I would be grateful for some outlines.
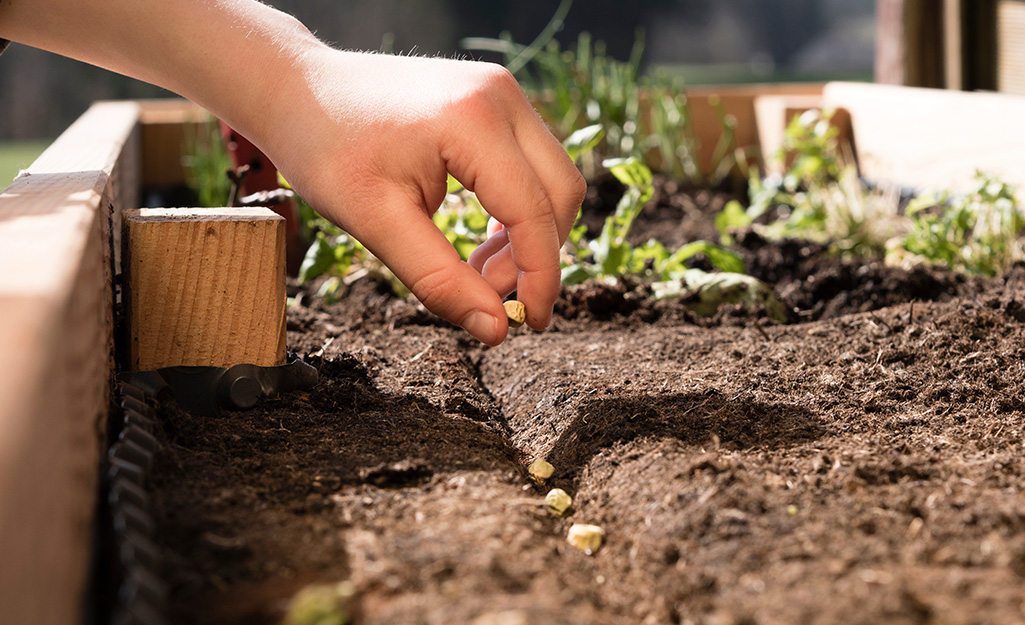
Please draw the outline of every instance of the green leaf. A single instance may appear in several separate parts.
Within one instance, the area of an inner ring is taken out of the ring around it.
[[[303,284],[327,272],[335,265],[336,259],[335,250],[332,244],[323,233],[317,233],[316,238],[308,250],[300,267],[298,278],[299,284]]]
[[[746,227],[753,223],[753,219],[738,201],[730,200],[715,218],[715,225],[721,236],[728,240],[730,231]]]
[[[331,304],[336,303],[341,299],[341,294],[344,290],[342,281],[338,276],[334,276],[324,281],[324,282],[318,290],[317,295],[322,298],[326,304]]]
[[[624,185],[641,190],[641,203],[647,202],[653,193],[653,176],[651,170],[639,160],[633,157],[626,158],[608,159],[603,161],[603,165]]]
[[[664,265],[670,256],[669,252],[662,243],[652,238],[644,244],[634,248],[630,256],[628,269],[630,273],[638,274],[642,274],[647,272],[649,265],[657,271]]]
[[[690,243],[680,248],[669,258],[668,263],[676,263],[682,266],[683,261],[699,253],[703,253],[714,267],[720,271],[736,273],[742,273],[744,269],[743,259],[738,255],[710,242],[702,240]]]
[[[471,207],[463,213],[463,219],[466,229],[471,233],[482,236],[486,233],[487,224],[490,216],[482,210]]]
[[[577,222],[572,228],[567,239],[574,245],[579,245],[587,232],[587,227],[585,224]]]
[[[451,194],[456,193],[464,188],[463,185],[450,174],[447,174],[447,193]]]
[[[580,284],[595,276],[594,272],[587,267],[579,264],[574,264],[565,266],[561,271],[561,280],[563,284],[570,285]]]
[[[459,254],[461,259],[465,261],[478,245],[477,241],[469,236],[450,233],[446,233],[447,238]]]
[[[688,308],[702,316],[712,316],[722,304],[741,303],[749,309],[753,306],[759,305],[763,307],[770,318],[779,323],[786,322],[785,308],[768,285],[752,277],[737,273],[710,273],[697,269],[685,270],[676,280],[653,284],[653,292],[658,298],[678,297],[683,299]]]
[[[577,160],[581,154],[588,152],[596,147],[604,136],[604,130],[601,124],[594,124],[575,131],[566,138],[563,142],[563,146],[573,161]]]

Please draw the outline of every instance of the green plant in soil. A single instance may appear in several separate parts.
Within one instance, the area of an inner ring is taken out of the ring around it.
[[[581,226],[574,227],[567,244],[574,259],[563,268],[563,283],[574,284],[595,278],[613,281],[624,275],[640,275],[653,281],[653,291],[656,298],[680,298],[694,312],[703,316],[712,316],[723,303],[742,304],[749,308],[760,307],[776,322],[786,321],[785,309],[769,286],[753,277],[744,275],[744,263],[739,255],[709,241],[695,241],[671,252],[660,242],[652,240],[638,246],[631,245],[627,239],[632,224],[653,193],[651,171],[637,159],[628,158],[604,161],[604,166],[625,185],[626,189],[613,214],[608,217],[598,238],[588,242],[583,237],[585,229]],[[702,253],[718,271],[712,272],[687,267],[686,261]]]
[[[575,46],[564,49],[552,37],[561,25],[570,1],[563,0],[549,24],[539,37],[529,45],[517,44],[507,34],[497,39],[469,38],[462,40],[461,45],[470,50],[487,50],[504,54],[507,68],[516,76],[538,111],[559,137],[566,137],[576,129],[597,123],[605,130],[605,138],[592,155],[585,155],[580,168],[592,179],[603,159],[635,157],[675,179],[714,186],[719,185],[737,163],[734,134],[736,119],[729,115],[714,101],[722,131],[714,152],[711,175],[704,177],[698,164],[699,145],[687,96],[682,82],[661,70],[645,76],[640,70],[645,41],[643,31],[638,31],[628,60],[620,61],[607,56],[605,43],[585,32],[580,34]]]
[[[749,172],[749,205],[745,208],[735,201],[728,203],[715,221],[726,244],[731,241],[730,232],[741,227],[754,226],[770,238],[801,238],[832,245],[837,252],[860,257],[878,257],[885,252],[887,241],[897,233],[898,197],[893,191],[869,191],[859,180],[855,166],[841,154],[837,128],[831,124],[832,113],[812,110],[792,119],[786,130],[783,145],[773,158],[777,167],[785,172],[781,175],[760,178],[758,170]],[[790,164],[783,168],[789,158]]]
[[[1024,257],[1020,235],[1025,223],[1025,217],[1018,202],[1016,188],[981,172],[977,172],[974,185],[967,193],[955,195],[949,192],[923,195],[911,201],[904,212],[909,224],[904,234],[891,240],[887,253],[888,261],[896,263],[922,263],[941,266],[973,273],[995,276],[1015,261]]]
[[[705,241],[692,242],[671,253],[661,242],[651,240],[640,246],[631,245],[627,239],[631,227],[646,202],[650,200],[654,192],[652,172],[641,161],[631,158],[606,160],[603,164],[626,188],[613,213],[606,219],[602,231],[596,239],[588,241],[584,238],[586,230],[582,225],[575,226],[569,237],[568,246],[572,259],[563,269],[563,283],[576,284],[592,278],[613,280],[625,274],[641,275],[658,280],[668,280],[687,269],[684,262],[702,252],[719,271],[743,272],[743,261],[739,256],[715,244]]]
[[[735,201],[728,203],[715,220],[725,245],[731,242],[731,232],[740,227],[753,227],[769,238],[801,238],[829,244],[836,253],[862,258],[885,258],[889,264],[929,264],[972,273],[995,275],[1023,256],[1020,238],[1025,222],[1015,188],[979,171],[974,187],[961,195],[947,191],[916,196],[900,211],[898,193],[893,189],[869,189],[859,178],[855,166],[842,153],[836,128],[830,124],[831,113],[811,110],[793,119],[786,131],[784,145],[773,158],[776,166],[786,172],[781,176],[761,178],[755,169],[749,174],[749,204],[746,208]]]
[[[231,166],[231,160],[219,128],[219,122],[210,114],[203,119],[185,125],[185,137],[182,160],[187,182],[192,189],[196,191],[199,207],[222,207],[227,205],[232,183],[225,173]]]

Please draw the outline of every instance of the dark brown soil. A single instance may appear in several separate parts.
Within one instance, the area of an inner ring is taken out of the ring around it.
[[[168,405],[155,483],[159,539],[166,547],[176,623],[278,623],[290,596],[309,583],[351,580],[358,587],[362,624],[692,623],[725,624],[859,623],[1017,623],[1025,620],[1025,267],[993,280],[969,279],[943,272],[839,262],[807,242],[769,243],[750,233],[738,239],[751,273],[772,283],[793,314],[792,324],[774,325],[737,309],[723,309],[713,320],[698,319],[677,302],[652,302],[645,283],[587,284],[566,290],[551,331],[515,330],[502,346],[488,349],[372,282],[361,282],[340,305],[292,307],[289,320],[289,346],[322,366],[319,387],[214,419],[192,417]],[[531,485],[524,470],[534,457],[545,457],[557,467],[551,483],[574,495],[573,515],[556,519],[543,506],[546,489]],[[672,243],[701,229],[658,209],[641,219],[642,231]],[[576,550],[564,540],[571,523],[596,523],[606,530],[607,544],[592,557]],[[692,195],[678,203],[706,216],[716,202]]]

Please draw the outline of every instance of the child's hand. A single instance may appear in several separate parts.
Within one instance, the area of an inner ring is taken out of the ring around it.
[[[568,156],[528,104],[517,82],[501,67],[483,63],[327,51],[307,73],[308,90],[295,93],[291,119],[272,133],[263,147],[297,191],[321,214],[343,227],[388,265],[429,310],[463,327],[487,345],[502,342],[508,328],[500,297],[514,290],[526,307],[528,325],[539,330],[547,326],[560,285],[559,249],[569,233],[586,185]],[[447,172],[458,178],[505,227],[473,253],[469,265],[463,262],[429,217],[443,203]]]
[[[202,105],[254,142],[313,207],[351,233],[385,262],[430,310],[465,329],[488,345],[503,341],[508,327],[499,296],[515,288],[527,311],[527,323],[538,330],[547,326],[559,286],[559,250],[573,222],[586,186],[571,161],[531,108],[517,83],[504,68],[485,63],[340,52],[326,47],[296,20],[255,0],[1,0],[0,36],[93,63],[168,88]],[[448,172],[476,194],[486,209],[507,227],[475,252],[472,267],[462,261],[429,217],[442,203]]]

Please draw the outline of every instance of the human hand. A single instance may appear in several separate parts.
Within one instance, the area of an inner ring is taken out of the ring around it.
[[[4,0],[0,2],[0,36],[90,62],[168,88],[204,106],[256,144],[316,210],[351,233],[384,262],[433,313],[461,326],[486,344],[497,344],[505,338],[508,324],[499,298],[515,289],[527,309],[527,324],[538,330],[547,327],[559,286],[559,250],[569,231],[586,187],[574,165],[528,104],[518,84],[504,68],[487,63],[342,52],[328,48],[296,20],[256,0],[89,0]],[[429,218],[445,197],[447,172],[476,194],[487,211],[507,226],[478,249],[465,264]]]
[[[559,288],[559,250],[567,236],[585,192],[584,181],[564,150],[533,111],[515,80],[500,66],[476,62],[377,55],[324,50],[308,66],[305,76],[309,88],[290,101],[287,122],[265,126],[261,137],[255,137],[291,184],[317,211],[349,232],[384,262],[429,310],[460,326],[488,345],[503,341],[508,327],[500,298],[515,290],[528,311],[527,323],[537,331],[547,327]],[[469,263],[464,263],[430,218],[445,198],[447,172],[476,194],[484,209],[506,226],[474,252]]]

